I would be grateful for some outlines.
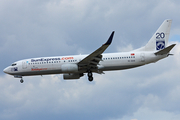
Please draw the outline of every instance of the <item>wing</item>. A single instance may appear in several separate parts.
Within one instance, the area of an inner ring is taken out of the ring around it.
[[[93,69],[95,68],[96,70],[97,66],[102,59],[102,54],[107,48],[111,43],[114,35],[114,31],[113,31],[110,36],[106,43],[104,44],[99,48],[89,55],[79,62],[78,65],[81,69],[86,69],[88,70]]]

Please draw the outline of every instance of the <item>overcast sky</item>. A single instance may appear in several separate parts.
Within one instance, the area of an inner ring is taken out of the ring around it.
[[[40,120],[59,119],[64,120],[68,119],[89,120],[153,120],[179,120],[180,116],[180,37],[180,1],[176,0],[152,0],[150,1],[138,0],[63,0],[0,0],[0,63],[0,120]],[[61,75],[53,75],[28,77],[24,77],[25,82],[21,85],[18,79],[3,73],[3,69],[15,61],[27,58],[46,56],[56,56],[80,54],[89,54],[105,43],[112,31],[115,31],[113,42],[105,52],[107,53],[127,51],[135,49],[145,45],[157,29],[165,19],[173,19],[170,33],[169,44],[177,44],[171,52],[174,55],[154,63],[141,67],[128,70],[105,72],[105,75],[94,74],[94,82],[89,82],[86,75],[79,80],[71,81],[64,81]]]

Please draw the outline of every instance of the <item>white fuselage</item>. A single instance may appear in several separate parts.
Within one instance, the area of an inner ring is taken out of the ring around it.
[[[70,56],[64,56],[48,57],[44,57],[28,59],[21,60],[14,63],[10,66],[6,68],[5,68],[4,72],[5,72],[11,75],[14,75],[14,77],[28,76],[33,75],[37,75],[54,74],[73,73],[81,73],[88,72],[84,70],[79,68],[78,67],[78,71],[69,71],[68,73],[68,70],[64,72],[62,69],[62,65],[69,64],[76,64],[86,57],[88,55],[74,55]],[[110,53],[102,54],[102,59],[97,66],[98,67],[96,70],[92,70],[92,72],[98,72],[100,73],[104,71],[119,70],[127,69],[136,67],[155,62],[163,58],[167,57],[167,55],[155,55],[154,52],[146,52],[143,51],[139,52],[134,52],[114,53]]]

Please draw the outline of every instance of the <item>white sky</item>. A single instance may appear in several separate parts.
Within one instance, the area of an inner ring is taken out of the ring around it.
[[[162,0],[158,1],[154,0],[150,1],[138,0],[56,0],[15,0],[0,0],[0,50],[1,62],[0,66],[1,70],[0,75],[0,119],[5,120],[17,120],[22,119],[37,120],[42,119],[46,120],[51,119],[76,119],[97,120],[101,119],[106,120],[169,120],[179,120],[180,116],[180,49],[180,2],[177,0]],[[34,57],[49,56],[67,55],[91,53],[104,43],[108,38],[112,31],[116,32],[112,44],[105,52],[115,52],[126,51],[138,48],[146,44],[152,35],[165,19],[173,19],[169,42],[177,44],[172,51],[174,55],[152,64],[133,69],[121,71],[114,71],[108,72],[104,75],[94,74],[94,82],[89,82],[86,76],[74,81],[64,81],[61,75],[55,75],[28,77],[24,77],[25,82],[21,85],[19,80],[3,73],[2,70],[13,62],[21,59]]]

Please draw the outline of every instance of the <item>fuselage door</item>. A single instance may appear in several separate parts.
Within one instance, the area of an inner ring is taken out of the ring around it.
[[[141,62],[145,62],[145,54],[143,53],[140,54],[141,60]]]
[[[22,68],[25,69],[27,68],[27,62],[26,61],[22,61]]]

